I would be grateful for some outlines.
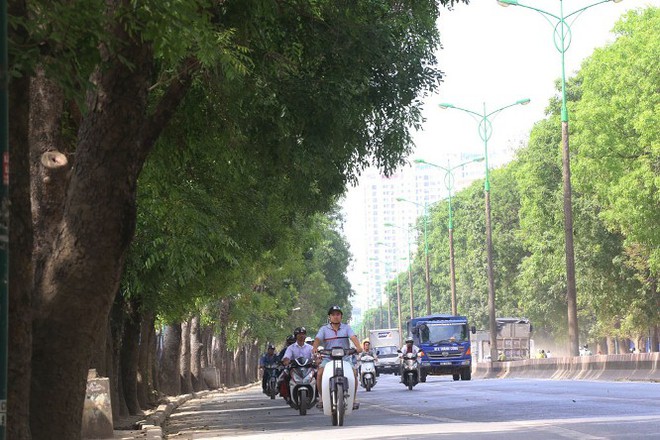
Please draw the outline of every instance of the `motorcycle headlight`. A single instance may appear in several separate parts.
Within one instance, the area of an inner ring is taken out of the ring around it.
[[[344,349],[342,348],[333,348],[331,351],[331,356],[334,357],[343,357],[344,355]]]

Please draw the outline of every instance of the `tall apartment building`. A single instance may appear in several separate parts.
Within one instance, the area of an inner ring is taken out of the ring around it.
[[[423,229],[417,228],[417,218],[423,218],[425,207],[446,198],[449,194],[445,184],[446,172],[439,168],[424,164],[414,163],[386,179],[374,170],[368,170],[360,179],[360,185],[354,189],[344,205],[347,235],[354,258],[354,266],[350,278],[357,295],[354,302],[363,311],[377,307],[386,299],[383,293],[388,280],[393,279],[395,273],[405,271],[408,266],[408,250],[415,253],[417,237],[423,237]],[[484,178],[484,163],[474,162],[453,171],[454,180],[451,193],[459,191],[475,180]],[[479,155],[457,154],[445,162],[436,164],[447,168],[479,157]],[[396,305],[392,305],[392,317],[396,316]],[[407,284],[402,287],[402,292],[408,292]],[[354,316],[354,322],[360,322],[360,316]]]

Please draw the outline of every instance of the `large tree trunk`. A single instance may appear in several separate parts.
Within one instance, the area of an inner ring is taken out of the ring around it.
[[[191,376],[193,391],[200,391],[206,388],[202,375],[202,369],[203,345],[202,332],[200,326],[200,319],[197,314],[190,319],[190,340],[191,362]]]
[[[230,300],[227,298],[222,298],[220,306],[220,316],[219,323],[220,331],[218,337],[218,352],[219,362],[216,362],[216,366],[220,372],[221,383],[226,386],[230,386],[232,382],[232,360],[233,356],[228,347],[227,340],[227,326],[229,321],[230,309]]]
[[[7,410],[8,416],[6,428],[7,439],[30,440],[29,417],[29,401],[30,389],[32,332],[31,332],[33,281],[32,251],[33,247],[33,234],[30,195],[30,166],[28,133],[29,129],[30,97],[30,80],[27,75],[19,78],[10,78],[8,100],[11,122],[8,133],[9,155],[11,159],[10,172],[9,200],[11,208],[8,221],[9,233],[8,300],[9,314],[8,353]],[[23,42],[27,37],[27,31],[21,26],[9,26],[8,33],[11,40],[18,43]],[[8,4],[8,14],[17,17],[26,17],[25,2],[11,1]]]
[[[181,342],[181,324],[172,324],[167,326],[163,330],[164,341],[163,344],[163,350],[161,358],[160,375],[160,391],[168,396],[176,396],[181,394],[180,366],[179,361]]]
[[[131,62],[131,68],[104,52],[106,66],[91,79],[96,87],[87,100],[88,110],[80,126],[75,158],[67,184],[61,219],[43,219],[53,232],[47,254],[40,252],[36,259],[34,319],[33,328],[32,384],[30,400],[31,429],[35,438],[79,439],[81,435],[81,422],[87,375],[93,346],[98,343],[98,335],[103,331],[115,294],[118,289],[126,251],[134,232],[136,182],[143,154],[139,149],[140,131],[145,123],[148,85],[152,70],[150,50],[137,40],[122,47],[122,56]],[[114,34],[127,42],[131,41],[122,24],[117,24]],[[49,194],[43,194],[43,200],[48,200]]]
[[[202,333],[202,360],[201,367],[206,368],[214,365],[213,356],[213,328],[208,325],[204,325]]]
[[[91,78],[84,116],[77,125],[74,161],[70,168],[62,166],[63,154],[42,154],[58,148],[44,139],[31,146],[32,151],[39,154],[41,169],[30,174],[36,182],[44,169],[50,172],[31,196],[39,202],[32,207],[34,225],[39,225],[39,232],[35,228],[32,374],[30,394],[30,427],[35,438],[79,439],[88,368],[97,336],[103,331],[115,294],[118,290],[127,249],[133,236],[136,217],[136,193],[137,177],[148,154],[188,90],[192,76],[200,67],[195,59],[184,60],[176,80],[171,81],[151,115],[147,114],[148,93],[154,70],[153,50],[137,29],[124,22],[128,15],[116,13],[130,5],[128,0],[107,1],[107,16],[112,18],[107,29],[114,51],[100,45],[101,64]],[[58,104],[59,100],[41,99],[42,103]],[[49,133],[55,138],[61,133],[58,128]],[[53,120],[51,113],[45,120]],[[47,208],[54,208],[49,216]]]
[[[151,373],[151,368],[150,361],[153,339],[150,337],[154,330],[154,317],[153,313],[148,313],[143,315],[141,320],[138,367],[137,378],[137,396],[141,408],[146,409],[152,405],[149,397],[153,389],[153,381]]]
[[[193,392],[191,374],[191,331],[190,320],[182,322],[181,327],[182,331],[181,344],[181,348],[179,362],[180,367],[181,389],[181,394],[189,394]]]
[[[148,383],[150,384],[149,397],[149,401],[152,406],[156,406],[158,402],[158,390],[160,389],[159,374],[159,356],[158,354],[159,350],[158,346],[160,341],[159,333],[156,331],[155,324],[155,319],[152,315],[152,321],[151,330],[149,333],[149,355],[148,359],[149,375],[149,379]]]
[[[136,300],[131,300],[126,304],[127,308],[124,323],[124,335],[122,341],[120,360],[121,366],[121,378],[125,401],[130,415],[137,415],[140,411],[140,406],[137,395],[137,383],[140,329],[141,326],[139,309],[139,305]]]
[[[113,413],[113,420],[118,420],[120,416],[129,414],[125,402],[121,384],[120,363],[120,358],[124,321],[123,317],[122,298],[120,293],[118,292],[112,307],[108,325],[110,337],[108,338],[110,346],[109,348],[111,361],[108,376],[110,380],[112,409]]]

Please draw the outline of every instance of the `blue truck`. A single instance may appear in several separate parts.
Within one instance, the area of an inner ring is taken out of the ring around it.
[[[427,375],[452,375],[454,380],[471,380],[471,351],[470,332],[475,334],[476,330],[475,326],[469,327],[467,318],[463,316],[436,314],[437,315],[424,316],[411,319],[407,322],[408,335],[412,335],[414,342],[423,353],[420,365],[420,381],[425,383]]]

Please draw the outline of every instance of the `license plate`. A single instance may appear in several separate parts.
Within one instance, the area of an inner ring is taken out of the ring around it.
[[[437,365],[443,366],[447,366],[451,365],[451,362],[441,362]]]

